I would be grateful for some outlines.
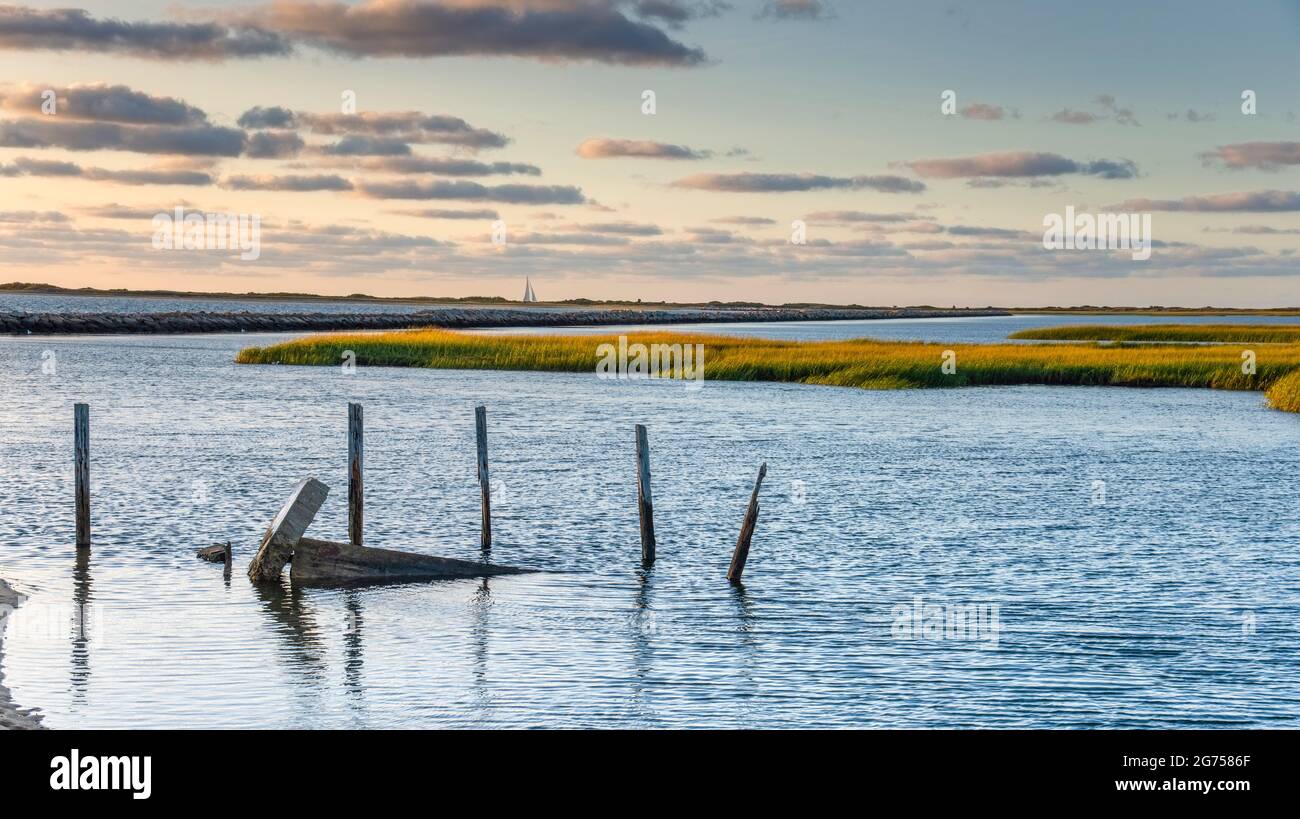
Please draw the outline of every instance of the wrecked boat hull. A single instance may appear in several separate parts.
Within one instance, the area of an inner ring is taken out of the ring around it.
[[[529,570],[511,567],[318,540],[302,537],[296,544],[290,566],[290,582],[295,585],[335,585],[477,577],[530,573]]]

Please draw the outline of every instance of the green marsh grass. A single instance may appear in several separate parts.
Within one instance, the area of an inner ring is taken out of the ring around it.
[[[1300,344],[1250,343],[1257,361],[1254,374],[1243,373],[1243,346],[1230,345],[1014,344],[945,344],[859,339],[809,342],[663,332],[627,333],[628,344],[703,344],[705,380],[791,382],[872,389],[892,389],[1031,384],[1184,387],[1264,391],[1277,384],[1277,395],[1268,394],[1273,407],[1300,412],[1300,378],[1283,378],[1300,367]],[[573,372],[595,372],[599,344],[618,344],[618,335],[493,335],[428,329],[374,334],[335,334],[311,336],[267,347],[245,349],[238,354],[238,363],[338,366],[347,350],[355,353],[357,365],[435,368]],[[955,374],[945,374],[941,368],[947,350],[955,352]]]

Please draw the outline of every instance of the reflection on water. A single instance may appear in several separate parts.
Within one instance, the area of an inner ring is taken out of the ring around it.
[[[41,708],[50,727],[784,726],[1045,727],[1298,726],[1300,642],[1296,445],[1300,418],[1266,410],[1259,395],[1203,391],[1028,387],[882,392],[772,384],[711,383],[694,392],[666,382],[617,383],[577,374],[234,367],[234,350],[268,337],[0,339],[0,574],[31,597],[6,623],[5,678],[19,704]],[[314,474],[334,489],[309,533],[342,540],[346,531],[346,402],[367,406],[367,543],[467,559],[480,559],[473,405],[488,403],[492,427],[494,562],[543,569],[539,574],[343,589],[252,586],[243,574],[262,530],[299,477]],[[94,548],[72,547],[71,404],[92,404]],[[641,567],[631,424],[649,425],[659,550],[654,567]],[[744,586],[724,577],[759,462],[770,466]],[[996,647],[953,630],[967,607],[997,605],[1002,629]],[[898,635],[893,614],[920,601],[942,613],[944,628]],[[234,576],[193,556],[197,546],[233,542]],[[44,350],[56,351],[57,375],[41,371]]]
[[[74,699],[84,704],[90,680],[89,627],[88,617],[93,601],[90,572],[90,548],[76,548],[72,579],[73,616],[71,645],[70,680]]]

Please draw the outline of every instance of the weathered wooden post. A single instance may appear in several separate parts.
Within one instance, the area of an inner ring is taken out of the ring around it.
[[[355,403],[348,403],[348,447],[349,481],[348,487],[349,541],[354,545],[362,545],[363,521],[363,410],[362,405]]]
[[[635,443],[638,469],[637,476],[638,504],[643,564],[648,566],[654,563],[656,556],[656,543],[654,530],[650,466],[646,426],[638,424],[635,428]]]
[[[746,563],[752,538],[759,512],[758,498],[761,485],[766,473],[766,465],[764,462],[760,468],[733,555],[727,577],[731,582],[740,582]]]
[[[75,403],[74,409],[75,522],[76,536],[76,547],[87,549],[90,545],[90,497],[89,474],[89,406],[84,403]]]
[[[232,575],[233,554],[232,549],[231,542],[227,541],[224,546],[224,579],[229,580]]]
[[[480,404],[475,410],[478,474],[481,493],[481,548],[490,550],[491,544],[490,481],[488,464],[486,407]]]

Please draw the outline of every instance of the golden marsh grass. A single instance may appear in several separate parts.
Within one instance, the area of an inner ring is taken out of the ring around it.
[[[1078,325],[1028,329],[1011,334],[1011,339],[1061,341],[1106,341],[1224,343],[1269,343],[1284,344],[1300,342],[1300,325],[1236,325],[1214,324],[1194,325],[1152,324],[1148,325]]]
[[[628,344],[704,344],[704,373],[707,380],[770,381],[878,389],[930,388],[1032,384],[1182,387],[1264,391],[1278,385],[1268,398],[1276,408],[1300,412],[1300,378],[1283,378],[1300,367],[1300,344],[1251,343],[1257,365],[1254,373],[1243,372],[1243,346],[1235,345],[1049,343],[1041,344],[949,344],[871,340],[790,341],[688,333],[646,332],[627,334]],[[312,336],[267,347],[245,349],[236,357],[239,363],[338,366],[350,350],[358,366],[372,366],[572,372],[595,372],[600,344],[618,345],[619,335],[487,335],[436,329],[424,329],[375,334],[333,334]],[[955,354],[955,371],[948,375],[942,366],[947,350]]]

